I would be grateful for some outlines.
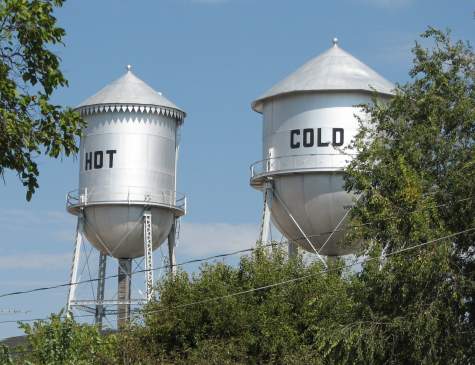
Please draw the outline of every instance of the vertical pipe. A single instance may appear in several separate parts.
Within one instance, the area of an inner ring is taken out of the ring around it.
[[[99,329],[102,330],[102,323],[104,315],[104,307],[103,303],[104,299],[105,283],[105,275],[106,271],[107,255],[101,252],[100,253],[99,260],[99,264],[97,290],[97,301],[95,317],[95,322]]]
[[[118,304],[117,325],[118,329],[123,329],[127,324],[130,318],[130,309],[131,287],[131,275],[132,259],[126,258],[118,259],[119,263],[118,268]]]
[[[176,258],[175,254],[176,238],[176,217],[168,236],[168,245],[169,257],[170,273],[173,275],[177,274],[176,273]]]

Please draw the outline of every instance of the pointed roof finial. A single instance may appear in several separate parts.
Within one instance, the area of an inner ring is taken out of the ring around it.
[[[334,37],[332,41],[333,45],[333,46],[337,46],[338,45],[338,41],[339,41],[337,37]]]
[[[131,72],[132,67],[129,63],[126,67],[127,72]]]

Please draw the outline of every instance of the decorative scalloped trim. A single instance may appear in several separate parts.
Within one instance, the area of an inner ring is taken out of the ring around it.
[[[127,104],[102,104],[98,105],[83,106],[77,109],[82,116],[106,112],[137,112],[144,113],[157,114],[173,118],[179,121],[184,121],[185,113],[176,109],[160,106],[141,105]]]

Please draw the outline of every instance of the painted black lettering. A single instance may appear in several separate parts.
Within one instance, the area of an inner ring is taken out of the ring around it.
[[[92,169],[92,152],[87,152],[89,153],[85,153],[85,170],[89,170]]]
[[[344,143],[344,129],[342,128],[333,128],[332,133],[332,142],[333,146],[342,146]],[[339,135],[339,139],[337,141],[337,134]]]
[[[298,129],[293,129],[295,130],[291,130],[290,135],[290,145],[292,149],[295,149],[300,147],[300,142],[295,142],[295,137],[300,135],[300,130]]]
[[[312,147],[314,144],[314,130],[310,128],[303,130],[303,146],[306,147]]]
[[[322,143],[321,139],[322,135],[322,133],[321,128],[318,128],[317,131],[317,146],[320,147],[325,147],[329,146],[329,142]]]
[[[113,168],[113,158],[114,154],[118,151],[114,150],[106,150],[106,154],[108,154],[109,158],[109,168]]]
[[[103,167],[103,152],[101,151],[95,151],[94,154],[94,169],[99,169]]]

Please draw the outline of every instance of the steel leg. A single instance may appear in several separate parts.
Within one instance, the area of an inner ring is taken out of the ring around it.
[[[176,258],[175,254],[176,240],[176,217],[173,224],[168,237],[168,245],[169,257],[170,273],[173,275],[177,274],[176,273]]]
[[[132,259],[126,258],[122,259],[119,259],[118,276],[118,304],[117,325],[119,329],[123,329],[129,321],[130,317],[131,281],[131,269]]]
[[[152,229],[152,220],[151,211],[146,211],[144,214],[144,240],[145,274],[146,296],[147,301],[150,301],[153,297],[153,262]]]
[[[261,230],[259,239],[261,243],[267,243],[269,239],[271,227],[271,211],[273,196],[273,192],[271,182],[266,182],[264,193],[264,210],[262,220]]]
[[[80,214],[78,218],[76,232],[75,245],[72,263],[71,269],[70,282],[67,304],[66,309],[66,314],[69,318],[71,316],[72,304],[75,298],[75,294],[77,285],[77,277],[79,264],[80,254],[82,244],[83,220],[82,214]]]
[[[102,329],[102,323],[104,315],[104,305],[103,305],[105,289],[105,275],[106,271],[107,255],[100,252],[99,260],[99,264],[97,290],[97,301],[95,318],[95,322],[101,331]]]

